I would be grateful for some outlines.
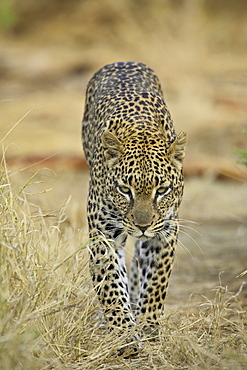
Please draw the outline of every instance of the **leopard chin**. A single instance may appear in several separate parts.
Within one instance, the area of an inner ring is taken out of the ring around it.
[[[144,232],[143,233],[140,229],[139,231],[132,232],[131,235],[132,236],[139,240],[146,240],[151,239],[155,237],[155,234],[150,232],[147,230]]]

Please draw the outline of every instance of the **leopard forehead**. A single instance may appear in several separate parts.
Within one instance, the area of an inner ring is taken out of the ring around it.
[[[116,169],[116,178],[120,180],[122,184],[130,185],[138,193],[152,193],[152,190],[158,186],[170,185],[170,184],[174,185],[177,183],[179,174],[176,168],[172,164],[167,154],[166,143],[162,138],[154,138],[143,137],[143,139],[136,137],[129,142],[123,145],[123,152]]]

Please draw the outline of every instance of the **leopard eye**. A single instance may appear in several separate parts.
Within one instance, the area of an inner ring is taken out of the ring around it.
[[[171,188],[167,186],[168,187],[163,186],[165,187],[161,187],[156,190],[156,193],[161,196],[166,195],[171,191]]]
[[[129,195],[131,192],[131,191],[127,186],[123,185],[118,185],[117,187],[119,192],[125,195]]]

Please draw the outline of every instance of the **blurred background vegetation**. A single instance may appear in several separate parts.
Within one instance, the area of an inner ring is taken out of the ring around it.
[[[232,155],[232,148],[242,149],[245,143],[242,133],[246,125],[246,111],[247,91],[246,87],[247,43],[247,4],[245,0],[117,0],[52,0],[35,1],[31,0],[0,0],[0,93],[1,105],[0,132],[4,137],[10,127],[35,105],[34,110],[4,143],[16,143],[8,149],[9,156],[33,153],[61,152],[81,154],[80,133],[80,122],[83,110],[83,102],[86,85],[93,72],[105,64],[121,60],[130,60],[141,61],[151,66],[157,73],[161,80],[167,100],[178,130],[187,129],[191,140],[189,156],[214,154],[222,157]],[[47,135],[51,141],[47,146]]]
[[[48,39],[43,33],[47,26],[53,27],[52,38],[60,38],[59,31],[63,31],[54,27],[58,22],[62,22],[65,30],[69,26],[67,37],[77,39],[80,43],[99,42],[107,36],[109,42],[114,41],[121,42],[129,40],[129,35],[135,28],[153,34],[162,32],[158,37],[163,38],[169,37],[181,39],[186,37],[185,30],[192,29],[205,33],[208,45],[214,48],[218,46],[223,47],[235,47],[244,46],[246,39],[246,14],[247,6],[245,0],[153,0],[121,0],[117,1],[111,0],[73,0],[69,2],[65,0],[44,0],[40,2],[32,0],[19,1],[15,0],[2,0],[0,8],[0,16],[1,28],[5,31],[22,37],[30,33],[39,33],[41,42]]]

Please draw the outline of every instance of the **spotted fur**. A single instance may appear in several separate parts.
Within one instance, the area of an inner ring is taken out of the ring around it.
[[[139,320],[144,320],[149,326],[157,326],[163,309],[169,278],[172,268],[179,227],[178,218],[178,211],[182,198],[184,184],[182,166],[187,135],[182,131],[178,136],[175,132],[170,114],[164,101],[160,83],[154,72],[143,63],[122,62],[107,65],[97,72],[90,81],[87,88],[82,133],[84,151],[90,170],[90,182],[88,200],[88,220],[90,236],[90,268],[93,281],[109,327],[129,328]],[[125,263],[125,242],[128,235],[134,236],[137,240],[131,267],[130,284],[128,280]]]

